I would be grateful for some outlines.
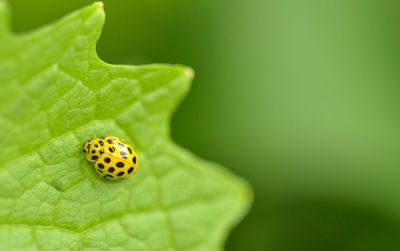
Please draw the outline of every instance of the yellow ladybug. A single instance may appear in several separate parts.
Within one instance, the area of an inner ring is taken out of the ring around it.
[[[138,159],[137,154],[131,145],[123,140],[113,136],[106,136],[102,137],[96,137],[86,142],[83,147],[83,151],[87,160],[94,165],[94,168],[99,175],[111,180],[118,180],[132,175],[138,170]]]

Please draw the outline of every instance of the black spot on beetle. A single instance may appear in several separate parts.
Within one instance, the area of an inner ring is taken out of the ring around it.
[[[137,160],[135,155],[132,160],[133,163],[136,164]]]
[[[97,152],[94,150],[91,151],[93,155],[94,154]]]
[[[117,176],[119,176],[119,177],[124,175],[124,172],[122,171],[118,173]]]
[[[103,146],[104,144],[104,142],[103,141],[99,141],[100,146]]]
[[[117,162],[116,165],[117,167],[121,168],[125,166],[126,165],[122,162]]]
[[[105,177],[114,178],[114,176],[108,174],[106,175],[105,176]]]
[[[104,167],[105,166],[101,163],[100,163],[96,165],[99,167],[97,168],[103,169]]]
[[[115,153],[115,149],[112,145],[110,148],[109,146],[109,151],[113,153],[114,151]]]
[[[104,150],[101,150],[99,151],[101,155],[102,154],[104,153]]]
[[[111,162],[111,159],[107,157],[104,159],[104,162],[109,163]]]
[[[128,170],[128,174],[132,173],[134,170],[133,166],[132,168],[131,166]]]
[[[114,143],[112,139],[108,139],[107,141],[109,144],[113,144]]]
[[[132,154],[132,149],[129,147],[127,148],[130,154]]]
[[[127,153],[123,151],[121,151],[120,154],[122,158],[127,159]]]
[[[116,169],[112,167],[111,166],[108,170],[109,173],[113,173],[115,170]]]
[[[118,147],[120,150],[124,150],[125,147],[124,146],[122,143],[118,143]]]
[[[93,160],[97,160],[99,158],[97,157],[99,156],[95,155],[90,158]]]

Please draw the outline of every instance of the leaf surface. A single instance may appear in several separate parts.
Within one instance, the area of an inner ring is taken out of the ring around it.
[[[98,58],[95,49],[104,21],[103,3],[96,3],[69,15],[53,24],[25,34],[16,35],[9,31],[9,11],[6,3],[0,0],[0,142],[2,146],[0,153],[0,250],[161,250],[222,250],[227,233],[243,216],[248,210],[252,195],[248,184],[217,165],[200,159],[173,143],[170,137],[170,119],[178,103],[188,91],[193,74],[191,69],[183,66],[157,64],[141,66],[108,65]],[[98,176],[86,161],[82,161],[82,143],[95,135],[116,135],[130,142],[138,152],[140,159],[138,174],[123,181],[108,181]]]

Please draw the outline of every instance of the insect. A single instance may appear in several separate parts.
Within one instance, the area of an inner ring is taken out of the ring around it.
[[[112,136],[105,136],[103,137],[96,137],[84,143],[83,150],[86,158],[93,166],[96,172],[103,177],[112,180],[118,180],[132,175],[138,170],[138,158],[137,154],[131,145],[122,139]]]

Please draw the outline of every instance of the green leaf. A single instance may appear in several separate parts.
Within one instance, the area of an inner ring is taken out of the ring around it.
[[[169,127],[171,116],[178,103],[188,91],[193,74],[191,69],[178,65],[159,65],[133,66],[111,65],[102,62],[96,55],[95,44],[100,35],[104,19],[102,3],[96,3],[80,10],[53,24],[25,34],[16,35],[9,32],[9,12],[6,3],[0,0],[0,142],[2,146],[0,153],[0,250],[163,250],[222,250],[227,233],[243,216],[248,210],[252,195],[248,184],[217,165],[200,159],[172,142]],[[139,172],[134,176],[122,181],[108,181],[99,177],[82,157],[81,147],[84,141],[95,135],[111,134],[127,140],[136,148],[140,157]]]

